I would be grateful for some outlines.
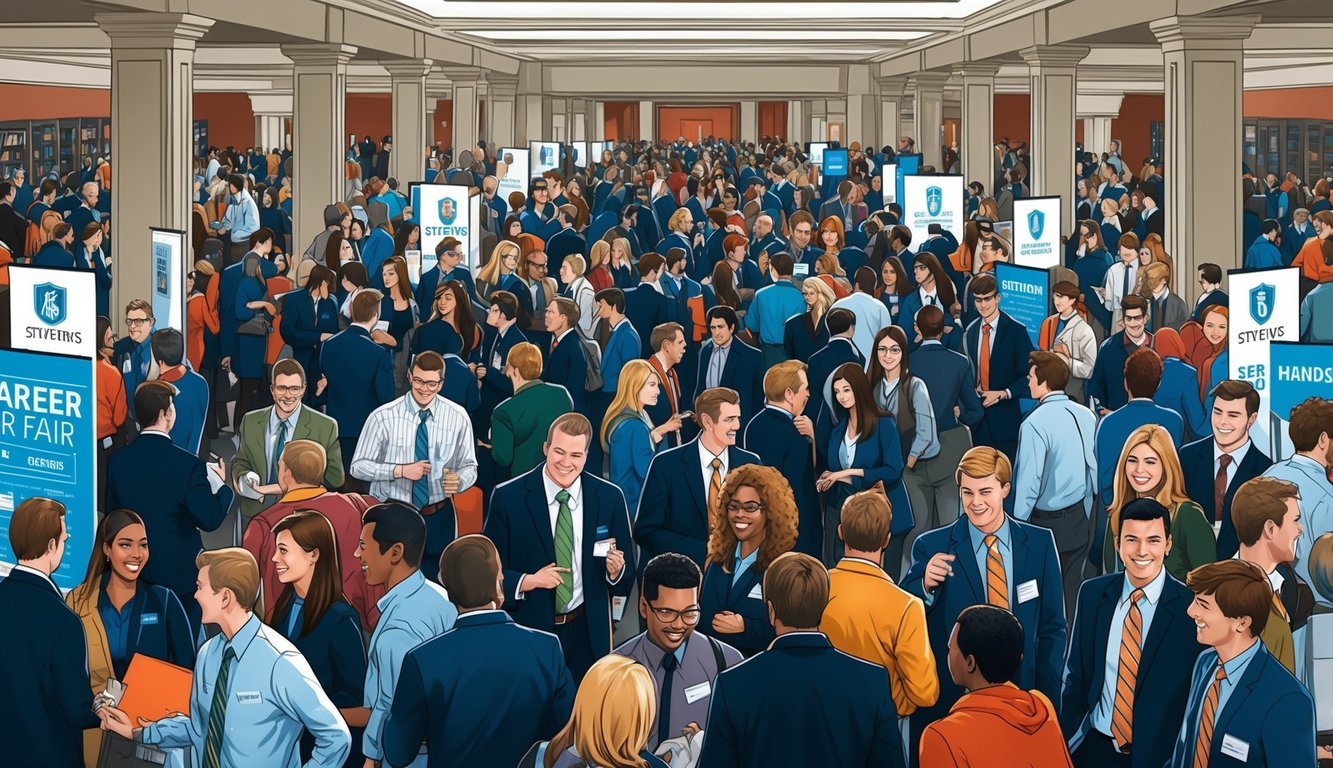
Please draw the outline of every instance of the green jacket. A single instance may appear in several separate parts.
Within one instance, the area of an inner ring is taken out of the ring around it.
[[[500,479],[508,479],[525,473],[544,461],[543,447],[550,425],[560,416],[573,410],[573,403],[567,390],[562,386],[545,383],[538,379],[530,381],[517,389],[514,395],[497,406],[492,414],[491,431],[492,458],[499,469]]]
[[[248,487],[240,480],[248,473],[253,472],[259,477],[258,485],[270,484],[269,474],[270,463],[265,443],[265,432],[274,407],[270,406],[247,413],[241,418],[239,426],[239,448],[230,468],[231,479],[241,501],[241,514],[246,522],[277,501],[280,495],[265,496],[262,500],[249,498],[241,489]],[[297,422],[287,437],[288,444],[294,440],[310,440],[323,446],[328,456],[324,484],[330,490],[337,490],[344,483],[344,472],[337,421],[303,404],[298,413]]]

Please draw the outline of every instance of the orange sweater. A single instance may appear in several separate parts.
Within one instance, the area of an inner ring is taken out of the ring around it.
[[[1072,762],[1052,704],[1040,691],[1023,691],[1009,682],[968,693],[955,703],[948,716],[929,725],[922,735],[920,746],[920,768],[961,768],[1001,764],[1009,768],[1072,768]]]
[[[97,394],[97,440],[114,435],[125,422],[127,415],[127,403],[124,379],[121,373],[114,365],[99,359],[96,364],[95,379]]]
[[[1305,242],[1293,261],[1292,266],[1300,268],[1302,277],[1321,283],[1333,281],[1333,266],[1329,266],[1324,263],[1321,245],[1323,241],[1316,237],[1312,237]]]
[[[220,325],[216,306],[210,303],[205,294],[195,293],[190,296],[187,305],[187,355],[193,370],[200,371],[204,350],[205,330],[213,334],[219,333]],[[216,289],[212,286],[217,282],[216,278],[210,282],[209,290],[216,299]]]

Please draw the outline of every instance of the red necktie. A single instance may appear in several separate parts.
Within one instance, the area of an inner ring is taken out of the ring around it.
[[[990,326],[989,322],[983,322],[978,353],[979,364],[978,369],[978,377],[979,385],[983,391],[991,390],[989,377],[990,369]]]
[[[1214,495],[1215,506],[1214,510],[1215,522],[1221,522],[1223,515],[1224,500],[1228,484],[1227,471],[1232,458],[1229,454],[1223,454],[1218,460],[1218,470],[1215,478]]]

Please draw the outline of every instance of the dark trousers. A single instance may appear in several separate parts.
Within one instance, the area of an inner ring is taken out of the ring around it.
[[[244,415],[257,408],[262,407],[262,401],[263,380],[258,378],[241,378],[238,383],[238,392],[235,411],[235,420],[237,431]]]
[[[1111,738],[1094,730],[1090,730],[1085,736],[1079,746],[1072,754],[1073,763],[1076,768],[1130,768],[1132,761],[1131,755],[1118,753]]]
[[[882,570],[896,583],[898,583],[903,559],[905,542],[908,532],[891,536],[888,546],[883,556]]]
[[[426,543],[420,566],[420,570],[426,579],[438,583],[439,562],[444,550],[457,536],[457,524],[455,510],[451,500],[447,499],[436,504],[429,504],[422,508],[421,512],[426,523],[427,531]]]
[[[591,648],[591,640],[586,611],[567,623],[554,625],[554,634],[559,638],[567,666],[576,686],[580,683],[595,660]]]
[[[1033,509],[1029,522],[1052,531],[1059,557],[1064,595],[1066,620],[1071,619],[1076,603],[1078,591],[1084,579],[1084,571],[1091,542],[1091,523],[1086,514],[1084,503],[1080,501],[1073,505],[1057,510]]]

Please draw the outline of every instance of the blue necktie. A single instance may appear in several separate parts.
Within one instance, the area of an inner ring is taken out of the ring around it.
[[[419,413],[419,423],[416,430],[415,445],[415,461],[424,461],[429,459],[429,435],[428,422],[431,417],[431,412],[427,409],[422,409]],[[428,470],[420,479],[413,481],[412,496],[413,504],[420,510],[428,504],[430,495],[430,478],[431,474]]]
[[[278,462],[287,441],[287,435],[288,421],[284,419],[279,422],[278,429],[270,462],[269,475],[268,479],[270,484],[278,482]]]
[[[1123,278],[1122,298],[1129,295],[1131,290],[1130,286],[1131,278],[1130,269],[1128,265],[1126,265]]]
[[[133,353],[135,374],[141,377],[146,376],[146,370],[147,366],[145,361],[146,353],[145,345],[141,344],[136,346]]]

